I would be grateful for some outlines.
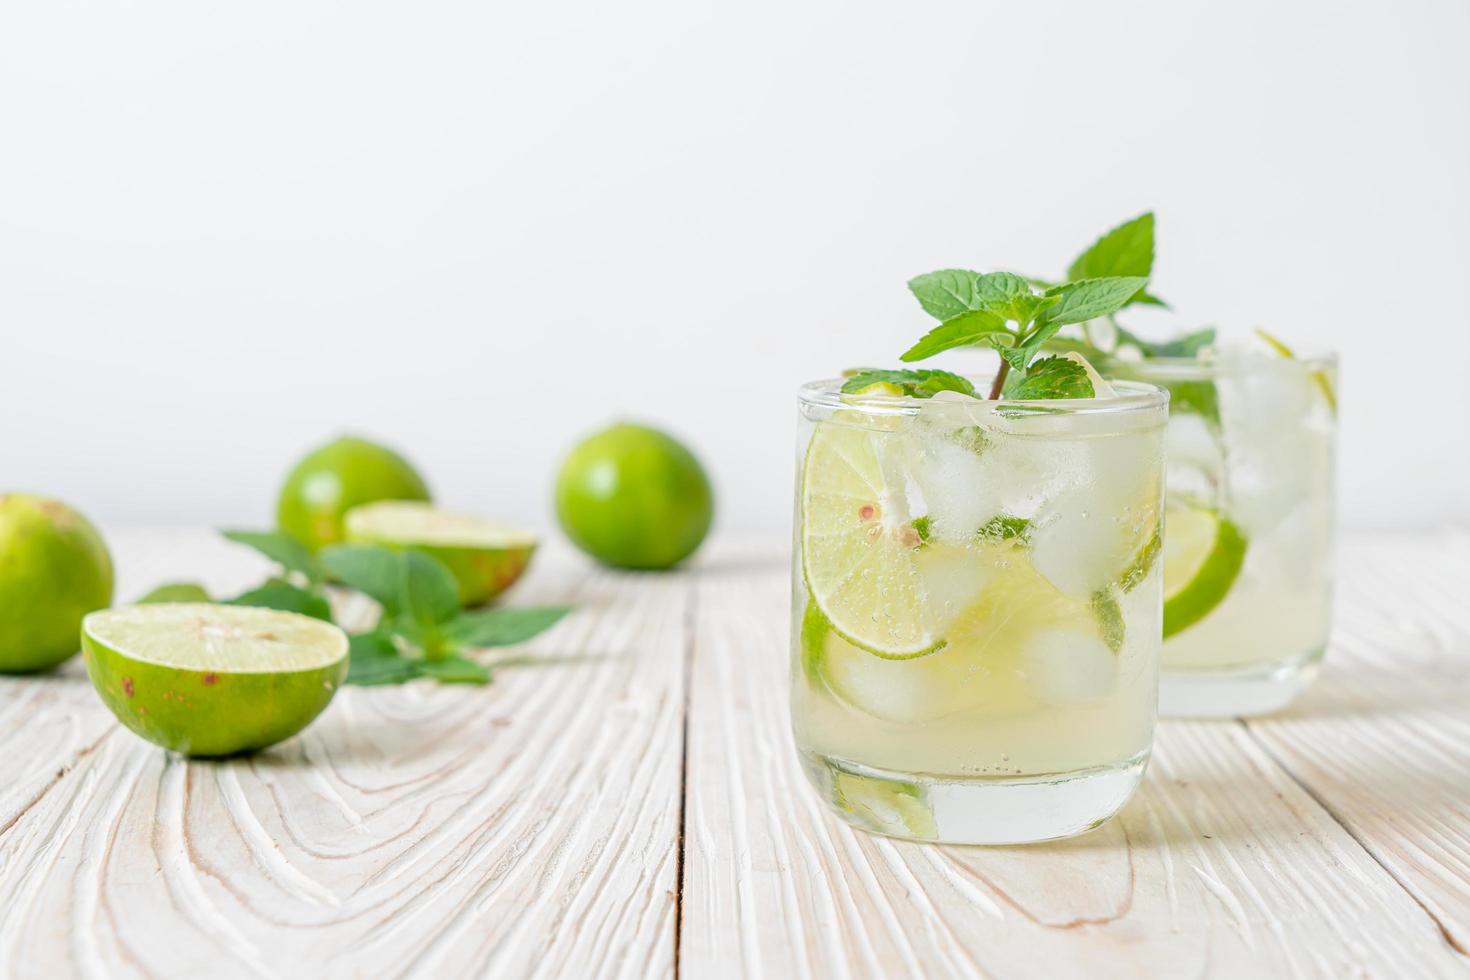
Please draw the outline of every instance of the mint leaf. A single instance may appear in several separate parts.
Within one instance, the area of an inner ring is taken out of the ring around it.
[[[1218,429],[1221,423],[1218,394],[1215,384],[1209,381],[1188,381],[1170,382],[1161,381],[1156,382],[1170,391],[1169,411],[1173,412],[1192,413],[1200,416]]]
[[[1006,397],[1028,400],[1095,397],[1095,390],[1085,368],[1074,360],[1059,356],[1049,356],[1033,363],[1023,378]]]
[[[1058,302],[1055,298],[1037,295],[1025,278],[1006,272],[995,272],[980,277],[975,284],[975,292],[979,308],[1025,326],[1034,319],[1039,311]]]
[[[1046,322],[1038,326],[1019,344],[1013,348],[999,349],[1000,356],[1016,371],[1025,373],[1034,358],[1060,328],[1063,324],[1056,322]],[[1014,380],[1007,378],[1007,386]]]
[[[1113,356],[1084,339],[1071,337],[1053,336],[1044,341],[1043,349],[1050,352],[1075,352],[1081,354],[1096,366],[1107,363]]]
[[[1008,272],[976,273],[971,271],[950,269],[922,275],[909,281],[908,286],[927,312],[941,320],[951,320],[967,312],[987,312],[1022,325],[1029,324],[1040,310],[1056,301],[1037,295],[1025,278]]]
[[[916,276],[907,283],[908,287],[925,311],[939,320],[948,320],[965,312],[981,308],[976,295],[976,284],[982,274],[966,270],[947,269]]]
[[[323,550],[318,556],[324,568],[335,578],[350,587],[369,596],[391,613],[397,609],[401,577],[400,553],[383,547],[356,545],[336,545]]]
[[[1028,519],[1005,515],[997,515],[976,531],[979,537],[991,540],[1009,540],[1018,539],[1024,542],[1029,534],[1031,527],[1031,523]]]
[[[452,573],[441,563],[424,552],[413,550],[402,552],[398,601],[400,616],[427,630],[454,619],[459,614],[458,585]]]
[[[900,356],[900,360],[907,362],[922,360],[949,349],[987,342],[996,343],[990,338],[999,337],[1007,338],[1002,343],[1009,344],[1014,339],[1001,316],[982,310],[973,310],[958,314],[935,327],[910,349]]]
[[[176,582],[160,585],[135,601],[138,604],[173,603],[180,602],[202,602],[207,603],[213,601],[206,589],[200,584],[192,582]]]
[[[1111,651],[1116,654],[1121,650],[1125,639],[1125,625],[1120,605],[1111,588],[1107,588],[1092,594],[1091,607],[1097,619],[1100,634]]]
[[[1067,280],[1077,280],[1116,276],[1130,276],[1147,277],[1151,275],[1154,258],[1155,232],[1155,220],[1153,212],[1146,212],[1138,217],[1125,222],[1108,231],[1088,248],[1072,263],[1067,272]]]
[[[491,672],[487,667],[467,658],[457,655],[450,655],[440,659],[423,662],[417,665],[421,675],[433,678],[443,683],[460,683],[487,684],[491,679]]]
[[[1136,276],[1147,277],[1151,275],[1155,252],[1154,216],[1151,211],[1114,228],[1106,233],[1073,262],[1067,273],[1067,279],[1074,280],[1115,276]],[[1161,306],[1168,306],[1163,301],[1141,290],[1131,298],[1130,302]]]
[[[1120,345],[1132,346],[1146,357],[1196,357],[1202,349],[1213,344],[1216,337],[1216,328],[1205,328],[1179,336],[1164,342],[1149,342],[1123,328],[1115,325],[1116,331]]]
[[[899,387],[910,397],[927,398],[942,390],[956,391],[972,396],[976,394],[973,384],[962,376],[946,371],[934,369],[915,369],[897,370],[863,369],[850,376],[843,384],[841,390],[845,393],[857,393],[874,384],[887,384]]]
[[[419,675],[420,661],[402,656],[388,634],[382,631],[375,631],[349,637],[349,667],[346,683],[363,686],[369,686],[402,683]]]
[[[1133,296],[1147,284],[1147,278],[1123,276],[1080,280],[1065,283],[1048,290],[1046,295],[1058,297],[1058,302],[1042,311],[1039,318],[1040,322],[1061,325],[1084,322],[1114,313],[1129,302]]]
[[[910,526],[914,529],[920,543],[924,544],[928,542],[932,535],[932,520],[930,516],[926,514],[915,518],[910,522]]]
[[[221,535],[230,540],[254,549],[287,569],[302,574],[310,583],[318,583],[325,578],[322,568],[307,548],[295,538],[287,534],[278,532],[262,532],[243,530],[220,530]]]
[[[332,621],[330,603],[322,596],[282,580],[273,580],[226,601],[225,604],[273,609],[297,613],[328,622]]]
[[[493,609],[463,614],[454,619],[444,630],[446,637],[457,646],[479,648],[506,646],[523,642],[551,627],[571,611],[571,607],[530,607]]]

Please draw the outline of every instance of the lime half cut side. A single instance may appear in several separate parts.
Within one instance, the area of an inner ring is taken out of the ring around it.
[[[902,659],[921,656],[942,647],[942,611],[928,602],[921,562],[920,537],[907,510],[904,482],[906,439],[902,431],[844,422],[840,411],[830,421],[817,424],[807,449],[802,475],[800,524],[803,571],[809,593],[835,631],[852,645],[883,658]]]
[[[269,609],[201,603],[162,603],[118,608],[89,614],[82,623],[82,646],[88,674],[104,702],[128,729],[166,748],[194,756],[225,756],[267,747],[300,732],[325,708],[347,675],[348,639],[339,627],[302,615]]]
[[[1211,508],[1174,506],[1167,511],[1164,539],[1164,584],[1163,637],[1167,639],[1199,621],[1223,601],[1237,578],[1243,564],[1247,542],[1239,529]]]
[[[461,605],[478,605],[498,595],[516,581],[528,566],[538,540],[531,533],[471,516],[443,511],[428,503],[405,501],[382,501],[354,508],[345,517],[346,536],[350,542],[424,551],[447,566],[457,579]]]

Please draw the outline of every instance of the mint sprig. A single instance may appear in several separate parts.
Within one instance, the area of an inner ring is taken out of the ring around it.
[[[492,678],[490,669],[465,655],[468,650],[506,646],[524,642],[557,623],[571,610],[567,607],[502,608],[462,612],[453,575],[440,562],[420,551],[349,545],[326,548],[319,556],[324,567],[345,584],[367,594],[384,608],[378,624],[372,631],[352,638],[347,683],[367,686],[398,683],[424,676],[445,683],[487,683]]]
[[[329,580],[368,595],[383,608],[375,628],[350,637],[348,683],[360,685],[396,684],[424,676],[445,683],[489,683],[491,669],[466,655],[470,650],[520,644],[549,628],[570,612],[570,607],[497,608],[465,612],[459,607],[457,582],[448,568],[425,552],[352,545],[333,546],[314,556],[292,537],[275,532],[231,530],[220,532],[230,540],[255,549],[280,566],[280,574],[231,599],[213,600],[203,586],[186,582],[164,584],[146,595],[139,602],[211,601],[284,610],[333,621],[327,586]]]
[[[1073,261],[1068,270],[1068,278],[1103,276],[1151,276],[1155,252],[1155,219],[1151,211],[1110,229]],[[1046,343],[1047,350],[1076,351],[1095,363],[1112,358],[1122,347],[1133,347],[1143,358],[1166,357],[1195,357],[1203,348],[1215,343],[1214,328],[1205,328],[1162,342],[1147,341],[1119,325],[1113,315],[1108,315],[1117,336],[1114,350],[1104,351],[1087,339],[1068,337],[1055,337]],[[1141,290],[1124,306],[1140,304],[1168,307],[1165,302]]]
[[[1000,397],[1010,370],[1024,376],[1045,343],[1066,325],[1107,316],[1129,303],[1148,284],[1145,276],[1108,276],[1076,280],[1054,285],[1039,294],[1027,279],[1007,272],[979,273],[964,270],[948,269],[915,277],[907,284],[926,312],[943,320],[900,357],[905,363],[922,360],[946,350],[969,346],[988,346],[999,352],[1002,362],[988,397]]]

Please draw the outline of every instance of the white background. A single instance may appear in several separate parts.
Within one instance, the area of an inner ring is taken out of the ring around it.
[[[0,20],[0,484],[58,495],[107,524],[266,524],[281,472],[300,451],[342,429],[378,436],[410,454],[445,503],[546,528],[556,459],[580,435],[618,416],[660,422],[693,443],[715,476],[724,528],[777,531],[789,525],[795,385],[854,364],[887,364],[930,324],[902,286],[909,275],[953,264],[1055,273],[1100,230],[1150,207],[1160,215],[1154,290],[1174,303],[1179,326],[1213,323],[1241,337],[1258,324],[1301,346],[1333,345],[1343,353],[1342,515],[1353,528],[1470,523],[1470,307],[1464,299],[1470,263],[1470,8],[1463,0],[1369,3],[726,3],[417,4],[298,1],[9,4]]]

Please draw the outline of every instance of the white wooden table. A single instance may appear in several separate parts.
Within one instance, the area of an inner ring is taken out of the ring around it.
[[[1336,634],[1321,681],[1292,711],[1257,722],[1163,723],[1145,786],[1120,817],[1090,835],[1061,844],[989,849],[913,845],[866,836],[828,818],[802,780],[786,728],[788,572],[780,551],[712,546],[693,570],[664,576],[605,573],[564,552],[541,556],[512,603],[575,602],[579,612],[514,655],[491,686],[346,689],[305,735],[245,761],[185,762],[120,729],[94,695],[77,661],[50,677],[0,680],[0,975],[9,976],[235,977],[298,976],[831,977],[1470,976],[1470,533],[1344,541]],[[113,534],[123,601],[166,578],[197,577],[220,591],[249,585],[264,569],[250,553],[201,531]]]

